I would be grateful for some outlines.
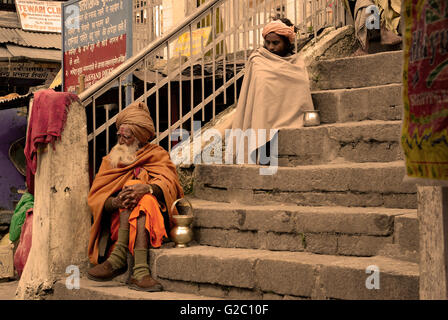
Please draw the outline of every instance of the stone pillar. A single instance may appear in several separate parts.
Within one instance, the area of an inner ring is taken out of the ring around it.
[[[55,144],[55,149],[50,145],[39,150],[37,168],[35,179],[35,204],[33,216],[32,246],[16,292],[16,299],[45,299],[46,294],[51,294],[54,283],[69,276],[66,272],[67,267],[73,265],[78,267],[81,273],[85,272],[88,266],[87,248],[91,221],[91,216],[87,203],[87,197],[89,190],[88,163],[87,125],[84,107],[79,102],[75,102],[70,105],[66,123],[60,139]]]
[[[418,213],[420,236],[420,298],[425,300],[430,299],[448,299],[448,187],[422,186],[418,186]]]

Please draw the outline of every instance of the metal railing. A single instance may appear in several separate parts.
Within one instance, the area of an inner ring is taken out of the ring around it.
[[[263,44],[262,31],[263,27],[274,18],[287,17],[298,27],[300,36],[315,35],[321,27],[343,25],[345,20],[344,10],[338,1],[314,0],[199,0],[202,5],[175,27],[159,35],[155,40],[150,37],[136,39],[138,46],[146,46],[104,78],[78,95],[88,114],[89,146],[93,171],[97,171],[98,165],[97,158],[107,154],[116,138],[116,129],[114,125],[117,115],[130,102],[144,102],[148,105],[156,127],[156,138],[151,142],[163,145],[170,152],[173,145],[169,139],[174,130],[181,128],[192,132],[194,120],[206,121],[215,118],[218,111],[237,103],[238,91],[238,83],[244,75],[244,67],[251,52]],[[136,9],[143,9],[143,2]]]

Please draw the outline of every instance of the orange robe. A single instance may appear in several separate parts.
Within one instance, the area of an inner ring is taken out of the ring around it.
[[[183,191],[180,185],[175,165],[170,160],[169,154],[166,150],[159,146],[148,143],[137,152],[137,160],[130,166],[119,168],[111,168],[107,155],[103,159],[102,163],[93,183],[88,198],[88,204],[92,212],[93,218],[93,224],[91,228],[88,250],[89,259],[91,263],[97,264],[99,255],[99,242],[102,230],[101,220],[105,201],[115,193],[120,191],[126,186],[137,182],[131,180],[139,180],[140,183],[151,184],[156,184],[162,189],[171,225],[172,227],[172,215],[177,214],[176,208],[171,210],[172,203],[177,199],[183,197]],[[145,195],[131,214],[130,219],[130,249],[131,247],[131,241],[135,241],[135,237],[136,219],[142,210],[146,215],[146,228],[150,233],[152,246],[160,246],[164,230],[163,218],[161,221],[160,204],[155,202],[155,197],[150,195]],[[113,214],[112,219],[112,230],[118,230],[117,220],[118,216]],[[140,169],[136,178],[135,176],[136,169]]]

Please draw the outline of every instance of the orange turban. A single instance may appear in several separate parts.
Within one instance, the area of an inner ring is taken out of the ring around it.
[[[286,24],[279,20],[274,20],[266,25],[263,29],[262,35],[264,39],[270,33],[274,32],[278,35],[284,36],[288,38],[291,44],[295,43],[296,37],[296,35],[294,31],[294,26],[287,26]]]
[[[141,102],[135,102],[130,105],[120,112],[117,117],[116,122],[116,126],[118,130],[121,125],[127,125],[138,140],[143,143],[147,142],[154,137],[155,133],[154,124],[149,112],[147,105]]]

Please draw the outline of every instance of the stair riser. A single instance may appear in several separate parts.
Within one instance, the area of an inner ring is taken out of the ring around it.
[[[305,233],[301,234],[266,232],[261,231],[257,232],[233,230],[200,228],[195,230],[196,239],[199,244],[227,248],[236,248],[257,249],[278,251],[301,252],[307,252],[321,254],[351,256],[367,257],[377,255],[381,250],[385,250],[387,245],[393,244],[393,236],[385,237],[364,236],[350,235],[322,234]]]
[[[276,210],[266,209],[262,206],[251,207],[251,209],[239,208],[237,206],[233,209],[205,206],[193,201],[194,222],[193,226],[199,228],[213,228],[246,231],[259,231],[281,233],[330,233],[377,236],[390,236],[393,232],[396,221],[402,221],[403,216],[416,221],[414,210],[377,209],[373,208],[350,208],[336,207],[332,208],[298,207],[291,206],[284,210],[280,205]]]
[[[376,166],[365,165],[351,166],[344,165],[338,166],[319,166],[288,168],[278,168],[276,175],[265,176],[261,175],[258,166],[230,166],[200,165],[195,168],[194,177],[194,192],[197,197],[205,200],[229,202],[239,202],[249,204],[265,203],[272,201],[298,204],[308,206],[320,206],[331,205],[368,207],[373,206],[383,206],[391,208],[416,208],[416,189],[415,185],[402,182],[405,172],[401,162],[384,165],[380,164]]]
[[[412,209],[417,208],[417,197],[415,193],[391,194],[371,193],[365,194],[361,193],[341,192],[270,192],[256,191],[244,189],[220,190],[212,188],[206,188],[195,185],[194,190],[196,196],[205,200],[223,202],[238,202],[244,204],[266,204],[277,203],[296,204],[302,206],[336,206],[359,207],[384,207],[389,208]]]
[[[391,85],[346,90],[326,91],[320,91],[312,93],[313,102],[315,109],[320,110],[321,123],[339,123],[355,121],[372,120],[383,120],[388,121],[401,120],[403,112],[402,91],[402,84],[393,84]]]
[[[404,193],[416,193],[416,185],[402,182],[405,175],[405,168],[401,162],[384,165],[380,164],[376,166],[346,164],[335,166],[319,166],[288,168],[278,168],[275,175],[260,175],[260,168],[256,166],[208,165],[198,165],[195,170],[195,183],[200,187],[218,188],[231,190],[238,189],[257,191],[294,192],[324,192],[381,193],[385,194]]]
[[[365,162],[390,162],[404,159],[404,157],[399,140],[401,132],[401,123],[396,123],[388,124],[383,122],[366,125],[355,124],[351,126],[336,127],[330,126],[283,130],[279,131],[279,166],[292,166],[318,164],[322,164],[337,161],[356,162],[360,163]]]
[[[308,212],[248,210],[241,209],[229,210],[196,207],[194,211],[195,238],[198,244],[229,248],[235,247],[239,248],[258,249],[282,251],[302,251],[322,254],[360,256],[372,256],[381,252],[387,255],[388,247],[393,244],[395,255],[406,257],[409,252],[418,252],[418,222],[415,214],[404,214],[398,210],[389,214],[357,213],[318,212],[315,207]]]
[[[317,65],[314,73],[318,75],[316,76],[311,83],[312,90],[325,90],[351,88],[356,88],[382,85],[396,83],[402,83],[402,73],[403,51],[397,51],[364,56],[353,59],[354,58],[331,60],[322,60]]]
[[[381,261],[374,258],[356,258],[367,259],[356,266],[333,265],[323,264],[306,259],[302,261],[283,259],[277,259],[268,253],[262,257],[243,257],[237,254],[230,256],[215,257],[198,254],[164,254],[164,250],[152,250],[151,255],[151,260],[155,261],[152,265],[152,274],[163,283],[168,285],[169,290],[182,291],[198,290],[203,284],[208,295],[214,294],[228,296],[229,292],[239,292],[240,296],[234,294],[234,298],[240,298],[243,293],[248,299],[264,297],[267,293],[276,295],[322,299],[418,299],[418,271],[408,271],[403,274],[397,275],[392,272],[387,271],[388,266]],[[365,285],[368,275],[365,269],[372,265],[377,265],[380,269],[380,290],[368,290]]]

